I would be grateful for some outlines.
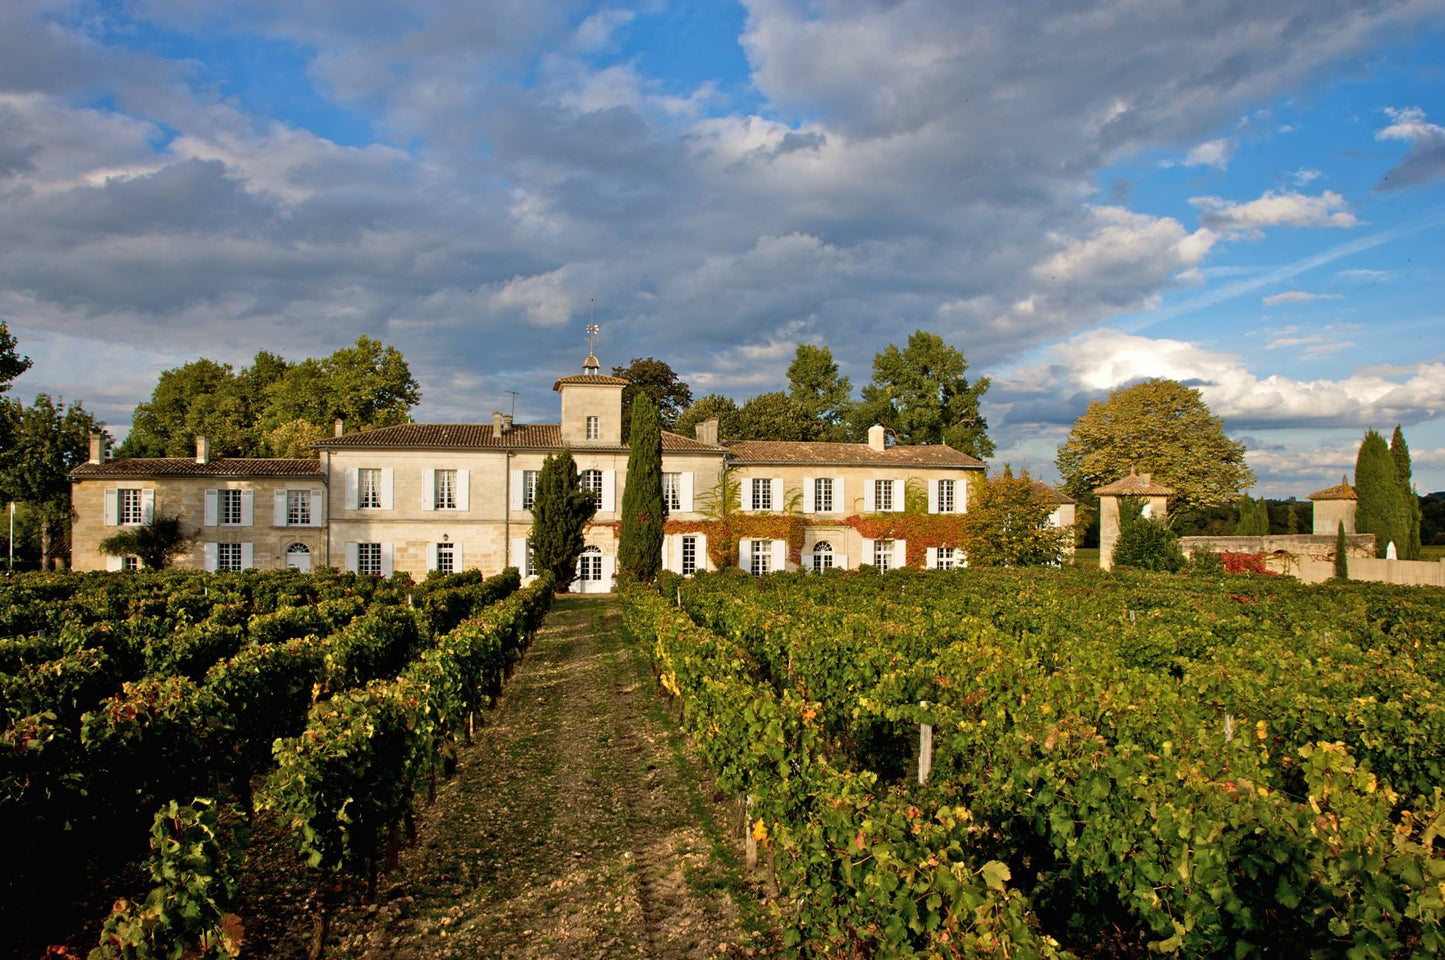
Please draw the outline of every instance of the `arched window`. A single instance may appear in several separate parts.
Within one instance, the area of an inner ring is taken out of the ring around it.
[[[584,582],[597,582],[602,580],[602,552],[599,547],[594,545],[584,548],[578,560],[578,580]]]
[[[310,548],[304,543],[297,542],[289,545],[286,550],[287,555],[310,555]]]
[[[293,542],[286,548],[284,561],[287,568],[297,570],[301,572],[310,572],[311,562],[311,550],[306,544],[299,542]]]
[[[834,551],[832,545],[827,541],[818,541],[813,548],[813,570],[820,570],[832,569],[834,563]]]
[[[580,484],[582,489],[590,494],[594,502],[600,505],[602,493],[602,471],[595,469],[591,469],[580,472]]]

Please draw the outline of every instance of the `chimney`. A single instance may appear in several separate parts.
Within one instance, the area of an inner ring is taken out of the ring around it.
[[[492,416],[493,418],[493,429],[492,434],[494,438],[499,437],[504,433],[503,420],[503,414],[499,411],[494,411]]]
[[[343,418],[336,418],[334,422],[334,437],[342,437],[345,433],[345,424]]]
[[[504,414],[502,420],[502,427],[503,433],[510,433],[513,427],[513,414]]]
[[[197,435],[195,439],[195,462],[200,465],[208,464],[211,458],[210,442],[205,436]]]
[[[695,427],[695,437],[699,442],[716,446],[719,441],[719,420],[715,418],[699,422]]]
[[[870,449],[883,452],[886,448],[886,430],[882,425],[876,424],[869,428],[868,433],[868,445]]]
[[[104,443],[104,438],[102,434],[98,432],[92,432],[89,438],[89,454],[88,463],[93,464],[99,464],[103,462],[105,456]]]

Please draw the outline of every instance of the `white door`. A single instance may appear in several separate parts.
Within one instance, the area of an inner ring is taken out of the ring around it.
[[[603,578],[603,559],[601,549],[595,546],[586,547],[578,560],[577,577],[574,587],[576,593],[608,593],[608,587]]]
[[[285,556],[285,564],[288,569],[294,569],[304,573],[309,573],[311,568],[311,558],[309,549],[305,544],[295,543],[288,547]]]

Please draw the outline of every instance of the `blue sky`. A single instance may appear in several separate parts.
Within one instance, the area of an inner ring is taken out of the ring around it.
[[[940,333],[993,381],[986,410],[1002,459],[1052,478],[1054,450],[1089,401],[1142,376],[1173,376],[1197,385],[1232,434],[1246,441],[1262,494],[1303,496],[1349,471],[1362,430],[1405,424],[1422,490],[1445,489],[1445,92],[1445,2],[1160,5],[1148,19],[1124,2],[961,5],[950,0],[776,0],[617,3],[427,0],[404,5],[335,0],[18,0],[0,11],[0,312],[37,364],[16,389],[79,398],[122,432],[160,370],[203,355],[241,365],[260,348],[296,357],[326,353],[366,333],[399,345],[423,384],[422,419],[484,420],[517,389],[522,419],[555,419],[551,380],[579,365],[589,302],[595,298],[604,363],[657,355],[703,392],[744,397],[778,387],[797,343],[826,343],[860,385],[876,351],[921,327]]]

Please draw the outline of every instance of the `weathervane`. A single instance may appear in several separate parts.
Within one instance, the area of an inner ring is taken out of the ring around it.
[[[589,355],[595,355],[595,342],[600,331],[600,327],[594,323],[589,323],[586,328],[586,332],[589,345]]]

